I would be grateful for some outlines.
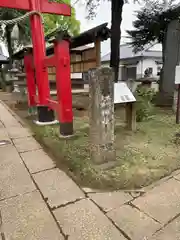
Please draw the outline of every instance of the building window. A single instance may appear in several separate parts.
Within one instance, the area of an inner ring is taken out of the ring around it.
[[[134,67],[128,67],[127,70],[127,80],[136,80],[136,73],[137,71],[136,66],[132,66]]]
[[[161,76],[160,75],[162,67],[161,66],[157,66],[157,76]]]
[[[151,77],[153,74],[153,68],[151,67],[147,68],[146,69],[144,72],[144,77]]]

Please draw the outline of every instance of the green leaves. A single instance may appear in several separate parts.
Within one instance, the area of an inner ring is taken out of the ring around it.
[[[175,5],[169,6],[174,2],[173,0],[168,2],[168,8],[169,9],[165,10],[166,8],[165,3],[160,3],[155,0],[151,0],[139,11],[137,11],[137,18],[133,23],[133,25],[135,29],[131,31],[127,31],[127,32],[132,38],[132,44],[134,47],[135,52],[143,50],[144,46],[148,44],[156,41],[160,43],[163,43],[165,36],[166,31],[169,23],[171,21],[179,18],[180,11],[180,7],[176,7]]]
[[[19,17],[25,14],[25,12],[20,10],[5,8],[0,8],[0,20],[11,20],[15,18]],[[19,40],[17,42],[18,45],[22,44],[27,41],[29,41],[30,38],[29,23],[28,19],[24,21],[23,22],[18,24],[19,29],[20,33]],[[0,38],[3,40],[7,40],[6,35],[3,38],[2,31],[0,31]],[[13,25],[8,25],[8,29],[11,31],[12,31]]]
[[[45,23],[44,28],[45,26],[45,34],[48,34],[57,28],[61,27],[62,28],[68,29],[69,33],[73,36],[79,34],[80,30],[80,21],[77,20],[76,17],[75,9],[72,6],[71,8],[71,15],[70,17],[64,16],[55,15],[51,14],[44,14],[44,19]],[[65,1],[60,0],[56,0],[55,2],[62,3],[62,2],[70,5],[70,1],[68,0],[63,0]]]
[[[152,101],[156,93],[155,92],[153,89],[140,86],[137,88],[135,93],[137,102],[136,103],[136,118],[137,122],[141,122],[146,120],[150,118],[152,116],[153,110],[153,106]]]

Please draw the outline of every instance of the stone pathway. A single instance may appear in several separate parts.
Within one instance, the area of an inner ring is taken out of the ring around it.
[[[57,168],[55,164],[36,141],[33,137],[29,129],[23,126],[16,116],[0,101],[0,141],[4,140],[8,141],[6,145],[0,145],[0,240],[90,240],[175,240],[180,239],[180,171],[177,171],[167,178],[146,189],[146,191],[128,192],[119,191],[115,192],[103,192],[86,188],[81,188],[70,178],[62,171]]]

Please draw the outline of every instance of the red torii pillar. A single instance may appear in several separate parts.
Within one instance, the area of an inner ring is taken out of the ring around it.
[[[54,56],[48,57],[45,58],[44,62],[44,66],[47,67],[55,67],[56,69],[56,79],[57,97],[58,102],[51,99],[49,99],[49,107],[56,110],[60,125],[60,134],[65,137],[74,135],[73,134],[73,122],[72,101],[71,84],[70,71],[71,73],[70,66],[70,53],[69,55],[70,49],[69,51],[70,43],[70,36],[64,31],[65,32],[62,31],[57,33],[55,40],[51,41],[54,43]]]
[[[45,58],[46,53],[44,33],[42,22],[40,15],[36,14],[30,17],[31,31],[33,47],[33,51],[35,70],[36,81],[38,89],[38,118],[39,122],[52,122],[54,119],[54,114],[53,110],[48,108],[48,100],[50,97],[50,90],[49,85],[47,68],[44,68],[43,62]],[[37,11],[43,13],[56,14],[66,16],[71,16],[71,9],[69,5],[65,4],[61,4],[52,2],[48,2],[48,0],[0,0],[0,7],[19,9],[29,11]]]
[[[71,84],[70,71],[71,73],[70,64],[70,57],[69,50],[70,42],[66,38],[59,36],[54,42],[54,53],[56,65],[56,79],[57,91],[58,103],[59,101],[58,108],[59,106],[58,112],[60,124],[60,134],[65,136],[69,136],[73,134],[73,122],[72,101]]]
[[[27,92],[28,94],[28,106],[31,107],[35,107],[36,105],[36,97],[35,99],[36,93],[36,88],[34,74],[34,66],[32,53],[28,52],[26,52],[24,58],[24,65],[26,73]]]

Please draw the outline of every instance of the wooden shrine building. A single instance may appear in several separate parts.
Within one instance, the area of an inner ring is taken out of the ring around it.
[[[87,73],[89,69],[95,68],[101,66],[101,42],[108,39],[110,36],[110,30],[107,26],[107,22],[101,25],[84,32],[75,37],[70,38],[70,45],[71,67],[71,72],[72,88],[84,88],[85,84],[87,84]],[[47,56],[52,56],[54,53],[54,46],[50,43],[56,36],[60,31],[57,30],[53,32],[46,36],[46,40],[47,44],[46,53]],[[25,51],[32,51],[32,47],[30,44],[14,54],[14,59],[21,61],[23,67],[23,59]],[[51,86],[51,90],[55,89],[55,79],[56,75],[54,67],[49,67],[48,69],[50,85]]]

